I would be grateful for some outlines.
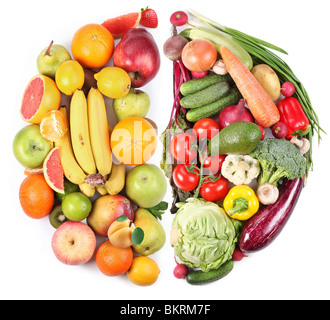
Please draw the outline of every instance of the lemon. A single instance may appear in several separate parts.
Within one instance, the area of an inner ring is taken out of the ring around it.
[[[84,86],[85,76],[83,68],[76,60],[70,60],[62,63],[57,69],[55,75],[55,81],[57,86],[60,91],[67,95],[71,95],[78,89],[80,89]]]
[[[131,266],[127,274],[129,280],[136,285],[145,286],[151,285],[157,281],[160,271],[160,270],[156,262],[152,259],[148,257],[144,256],[139,256],[134,258]]]
[[[97,86],[101,93],[108,97],[115,99],[120,98],[128,94],[131,86],[131,80],[127,72],[121,68],[115,67],[105,67],[98,73],[94,75],[94,76],[97,81]]]

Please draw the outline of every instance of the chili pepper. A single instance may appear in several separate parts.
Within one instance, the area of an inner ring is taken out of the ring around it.
[[[304,112],[300,103],[295,97],[287,97],[277,103],[277,107],[279,111],[280,115],[280,121],[286,124],[288,128],[288,132],[285,138],[289,140],[294,136],[298,135],[303,136],[309,133],[311,126],[308,118]]]
[[[223,205],[224,209],[231,218],[239,220],[247,220],[253,216],[259,209],[259,201],[253,189],[248,186],[242,185],[231,188],[224,200]]]

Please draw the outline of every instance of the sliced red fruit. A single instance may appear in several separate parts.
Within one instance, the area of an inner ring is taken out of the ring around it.
[[[43,170],[44,176],[46,181],[51,188],[55,191],[59,193],[64,193],[64,175],[63,168],[61,164],[60,155],[60,151],[58,147],[54,147],[48,154],[45,160],[44,159]]]
[[[37,75],[31,79],[24,91],[20,112],[23,120],[31,123],[40,124],[42,118],[47,112],[58,109],[60,104],[61,98],[61,94],[56,85],[54,80],[46,76],[42,75]]]
[[[115,39],[121,38],[129,29],[137,27],[140,21],[141,17],[141,12],[135,12],[126,14],[114,18],[110,18],[101,24],[110,31],[112,35]]]

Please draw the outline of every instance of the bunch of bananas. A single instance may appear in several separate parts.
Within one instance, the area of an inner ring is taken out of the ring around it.
[[[67,120],[71,127],[64,136],[58,140],[55,144],[60,150],[61,162],[66,178],[73,183],[78,184],[82,193],[89,197],[94,196],[96,190],[102,195],[109,193],[111,195],[118,194],[123,188],[125,184],[125,164],[113,164],[110,142],[110,132],[112,128],[108,125],[105,102],[103,96],[97,88],[91,88],[88,94],[87,98],[82,90],[76,90],[72,97],[70,107],[70,114],[69,118],[65,107],[61,107],[60,110]]]

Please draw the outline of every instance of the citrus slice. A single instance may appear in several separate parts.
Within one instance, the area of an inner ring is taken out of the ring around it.
[[[23,96],[20,112],[23,120],[27,122],[36,124],[40,124],[43,116],[48,112],[52,110],[56,110],[59,108],[61,99],[61,94],[56,85],[54,80],[46,76],[42,75],[37,75],[32,78],[25,89]]]
[[[109,30],[115,39],[121,38],[129,29],[137,27],[140,21],[141,17],[141,12],[133,12],[135,13],[130,13],[106,20],[102,25]]]
[[[40,124],[40,132],[43,137],[47,140],[49,140],[55,142],[59,140],[60,138],[64,136],[68,129],[68,126],[65,118],[63,114],[58,110],[53,110],[46,114],[42,119],[42,120]]]
[[[45,179],[48,185],[55,191],[59,193],[64,194],[65,190],[64,185],[64,174],[60,158],[60,151],[58,147],[54,147],[48,154],[45,160],[44,159],[43,170]]]

